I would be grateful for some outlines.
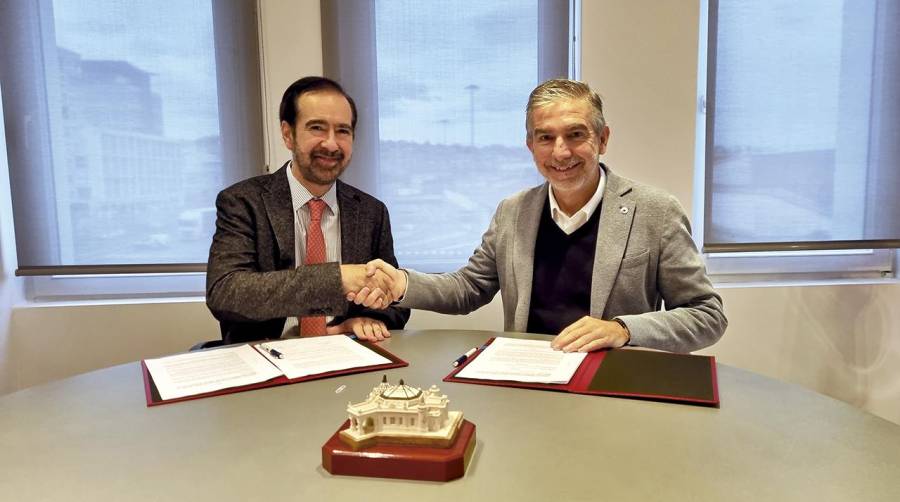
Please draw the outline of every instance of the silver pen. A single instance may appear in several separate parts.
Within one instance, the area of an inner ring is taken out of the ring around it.
[[[264,344],[260,344],[259,346],[269,353],[272,357],[279,359],[282,359],[284,356],[281,352]]]

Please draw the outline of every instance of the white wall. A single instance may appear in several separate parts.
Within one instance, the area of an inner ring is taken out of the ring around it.
[[[716,355],[719,361],[799,384],[846,401],[900,424],[900,315],[888,306],[900,304],[899,285],[721,289],[731,326],[721,342],[704,352]],[[698,0],[658,0],[654,2],[623,2],[619,0],[583,1],[583,77],[603,93],[613,133],[606,161],[618,172],[665,188],[678,196],[689,211],[692,205],[692,190],[698,21]],[[0,278],[0,393],[88,370],[182,350],[199,340],[217,338],[217,326],[201,301],[34,307],[20,306],[9,308],[21,291],[21,282],[8,276],[10,235],[5,206],[0,225],[0,251],[5,273]],[[297,76],[321,72],[321,50],[318,0],[286,2],[263,1],[262,18],[267,69],[266,81],[272,163],[285,159],[277,135],[277,105],[284,88]],[[415,312],[409,326],[413,328],[501,329],[502,323],[498,299],[489,306],[465,318]]]

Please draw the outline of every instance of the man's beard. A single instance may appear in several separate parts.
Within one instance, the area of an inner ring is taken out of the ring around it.
[[[307,181],[320,185],[330,185],[340,176],[347,167],[348,163],[344,162],[344,154],[338,151],[331,154],[319,151],[312,151],[309,156],[299,155],[295,152],[294,160],[300,174]],[[333,167],[326,167],[319,165],[319,157],[336,161],[338,163]]]

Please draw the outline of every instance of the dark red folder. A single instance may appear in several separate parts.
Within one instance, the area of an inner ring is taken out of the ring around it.
[[[408,363],[382,347],[372,343],[357,340],[357,342],[391,361],[390,363],[339,370],[290,379],[283,375],[267,381],[223,389],[215,391],[165,400],[160,397],[158,390],[143,360],[140,362],[144,380],[146,402],[148,407],[233,393],[263,388],[328,378],[336,376],[374,371],[408,366]]]
[[[547,390],[575,393],[644,399],[717,407],[719,403],[715,357],[706,356],[628,349],[619,349],[591,352],[583,361],[568,384],[551,384],[459,378],[454,376],[478,356],[495,339],[491,338],[488,342],[463,364],[455,369],[443,381]]]

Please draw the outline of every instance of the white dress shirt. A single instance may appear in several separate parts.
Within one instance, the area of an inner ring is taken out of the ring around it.
[[[582,226],[590,219],[594,212],[600,204],[605,187],[607,178],[603,169],[598,167],[600,174],[600,179],[595,192],[589,201],[585,205],[570,216],[565,213],[559,206],[554,195],[552,186],[549,187],[548,194],[552,219],[563,232],[569,235]]]
[[[310,212],[307,202],[315,197],[293,175],[291,163],[286,171],[291,195],[294,220],[295,238],[295,265],[299,266],[305,263],[307,229],[310,223]],[[336,194],[336,184],[332,184],[328,191],[320,198],[327,206],[322,215],[321,226],[325,243],[326,255],[326,262],[341,262],[341,246],[339,210]],[[283,335],[298,326],[297,317],[288,317],[283,331]],[[334,316],[326,316],[326,322],[330,322]]]

